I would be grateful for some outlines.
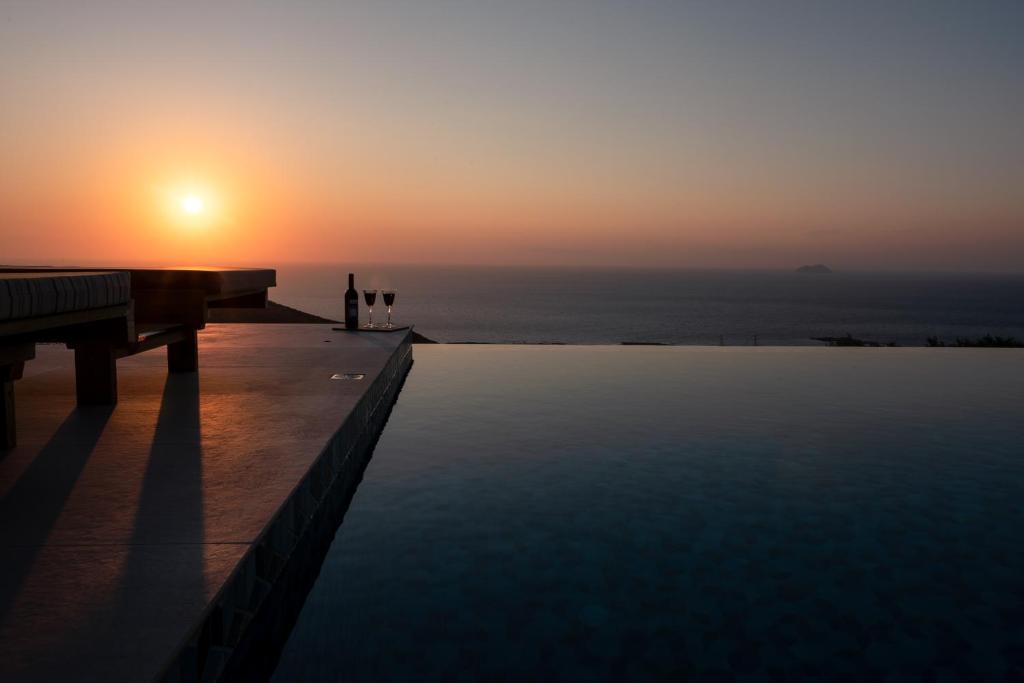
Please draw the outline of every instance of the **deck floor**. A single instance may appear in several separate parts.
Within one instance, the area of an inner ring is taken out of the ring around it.
[[[186,639],[213,598],[402,341],[405,335],[332,332],[329,325],[210,325],[200,336],[200,373],[168,375],[165,352],[158,350],[119,361],[119,404],[112,408],[75,408],[73,354],[60,346],[42,346],[16,386],[19,444],[0,458],[0,680],[73,678],[99,680],[150,679],[157,675]],[[331,380],[333,373],[365,373],[365,380]]]

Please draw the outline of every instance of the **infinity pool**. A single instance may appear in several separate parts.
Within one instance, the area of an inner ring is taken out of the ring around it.
[[[275,680],[563,679],[854,680],[891,676],[892,680],[1015,680],[1024,675],[1024,352],[1013,350],[924,349],[416,346],[414,367],[278,663]]]

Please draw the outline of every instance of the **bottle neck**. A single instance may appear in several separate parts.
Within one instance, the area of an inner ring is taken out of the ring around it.
[[[348,286],[350,289],[354,289],[354,275],[355,274],[351,273],[348,276]]]

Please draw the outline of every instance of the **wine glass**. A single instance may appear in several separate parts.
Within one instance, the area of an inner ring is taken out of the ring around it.
[[[374,327],[372,318],[373,310],[377,295],[378,290],[374,289],[364,289],[363,292],[365,302],[369,310],[369,317],[368,328],[372,328]]]
[[[392,310],[397,292],[394,290],[383,290],[382,293],[383,301],[387,308],[387,321],[385,327],[389,329],[393,327],[392,320]]]

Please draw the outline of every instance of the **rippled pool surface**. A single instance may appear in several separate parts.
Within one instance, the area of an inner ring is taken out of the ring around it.
[[[1024,677],[1024,352],[1015,350],[416,346],[414,367],[278,664],[275,680],[650,680],[1019,680]]]

